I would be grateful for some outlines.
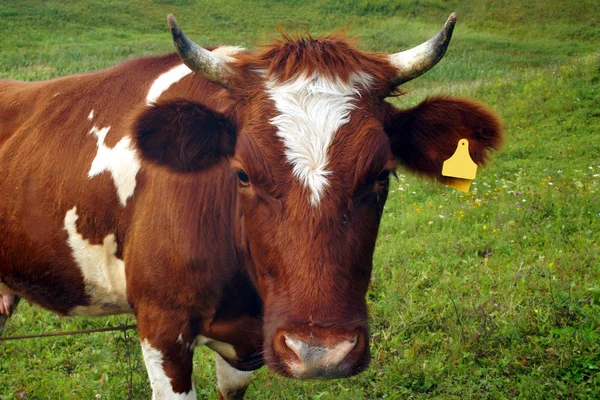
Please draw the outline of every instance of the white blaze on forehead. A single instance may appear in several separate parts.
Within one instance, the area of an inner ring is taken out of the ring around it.
[[[94,111],[93,108],[88,116],[88,119],[91,120],[93,119],[94,115]]]
[[[105,237],[102,244],[90,244],[77,230],[76,222],[78,218],[76,206],[66,213],[64,220],[64,228],[68,235],[67,242],[72,251],[73,256],[82,274],[86,291],[90,298],[90,305],[78,307],[71,311],[71,315],[105,315],[118,313],[131,312],[126,297],[125,264],[116,256],[117,246],[115,235],[111,233]]]
[[[90,130],[90,134],[94,134],[97,138],[98,151],[87,176],[91,178],[103,172],[107,171],[111,173],[121,205],[124,207],[128,199],[133,195],[136,185],[136,176],[140,168],[140,162],[135,149],[131,142],[131,138],[128,136],[123,137],[113,148],[108,148],[104,143],[106,136],[110,129],[110,126],[100,129],[95,126]]]
[[[176,66],[164,73],[159,76],[153,83],[147,95],[146,102],[147,105],[151,105],[155,103],[162,94],[166,91],[174,84],[192,72],[185,64],[181,64]]]
[[[146,338],[141,342],[141,346],[144,360],[153,392],[152,397],[153,400],[196,400],[197,398],[195,387],[192,385],[190,392],[184,393],[175,393],[172,387],[170,378],[167,376],[163,366],[163,354],[158,350],[152,347]]]
[[[372,79],[368,74],[354,74],[348,83],[323,77],[316,73],[311,76],[302,76],[281,84],[274,81],[267,81],[267,91],[270,97],[275,103],[275,108],[280,113],[269,122],[278,128],[277,135],[282,139],[286,149],[285,154],[288,161],[293,167],[293,173],[311,192],[311,204],[316,207],[320,202],[324,191],[329,184],[328,177],[332,172],[328,170],[328,150],[338,129],[350,121],[350,111],[356,107],[353,101],[359,96],[361,87],[369,87]]]

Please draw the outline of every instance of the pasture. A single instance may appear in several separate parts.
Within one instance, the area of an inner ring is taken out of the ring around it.
[[[569,399],[595,398],[600,392],[600,54],[600,18],[596,12],[597,0],[549,3],[541,0],[472,1],[414,0],[227,1],[163,0],[125,2],[100,0],[70,1],[3,0],[0,4],[0,79],[38,80],[105,68],[128,58],[173,51],[165,16],[172,12],[191,39],[205,46],[228,44],[250,47],[277,37],[278,25],[291,33],[323,34],[338,28],[357,38],[362,50],[394,52],[414,46],[436,33],[451,12],[457,12],[458,22],[447,54],[437,67],[404,87],[407,94],[392,101],[407,108],[436,93],[471,97],[491,106],[504,120],[506,145],[479,174],[468,194],[415,177],[400,169],[392,184],[378,239],[371,289],[369,295],[372,363],[368,371],[346,380],[302,382],[285,379],[262,367],[247,392],[247,398],[274,399],[484,398]],[[0,399],[148,399],[150,391],[135,331],[0,343]],[[7,336],[133,324],[133,317],[61,318],[23,302],[3,334]],[[194,377],[199,398],[216,398],[216,381],[211,351],[201,348],[196,351]]]

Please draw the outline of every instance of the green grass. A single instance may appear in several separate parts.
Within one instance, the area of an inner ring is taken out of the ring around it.
[[[400,172],[398,181],[392,183],[378,242],[370,295],[373,366],[352,379],[323,382],[300,382],[279,377],[263,367],[247,392],[250,398],[273,399],[485,398],[566,399],[596,398],[600,392],[600,201],[600,25],[596,1],[561,2],[505,0],[460,2],[447,0],[411,1],[263,1],[259,2],[170,0],[135,2],[99,1],[3,1],[0,7],[0,77],[33,80],[104,68],[128,57],[172,51],[164,16],[173,11],[185,31],[202,45],[233,44],[249,46],[268,40],[279,25],[292,32],[324,33],[348,27],[366,50],[392,52],[417,44],[438,30],[452,10],[458,12],[459,20],[449,52],[437,68],[405,86],[410,91],[396,102],[407,107],[437,93],[474,97],[495,109],[505,121],[507,142],[488,168],[480,171],[469,195]],[[134,332],[8,342],[0,344],[0,399],[120,399],[149,397],[149,388]],[[96,319],[60,318],[25,303],[7,326],[7,335],[100,327],[132,322],[130,317]],[[207,349],[197,350],[194,377],[200,398],[216,398],[213,358]]]

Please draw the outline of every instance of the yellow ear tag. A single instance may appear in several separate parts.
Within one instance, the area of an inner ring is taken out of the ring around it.
[[[458,144],[456,151],[448,160],[444,161],[442,169],[442,175],[451,178],[446,184],[464,192],[468,192],[472,181],[476,177],[477,166],[470,157],[469,148],[469,144],[467,139],[461,139]]]

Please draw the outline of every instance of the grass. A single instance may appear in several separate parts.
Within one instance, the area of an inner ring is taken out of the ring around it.
[[[394,52],[422,42],[438,30],[449,13],[456,10],[460,19],[448,54],[438,67],[406,86],[408,93],[396,102],[406,107],[437,93],[473,97],[493,107],[505,120],[507,143],[488,168],[480,171],[469,195],[403,173],[392,185],[378,240],[372,286],[368,296],[371,314],[373,364],[365,373],[351,379],[323,382],[300,382],[279,377],[263,367],[247,392],[250,398],[273,399],[485,398],[566,399],[596,398],[600,392],[600,203],[598,199],[600,188],[600,30],[595,1],[559,2],[506,0],[461,2],[448,0],[410,1],[262,1],[258,2],[170,0],[137,2],[4,0],[0,6],[0,78],[35,80],[102,68],[134,56],[172,51],[164,16],[172,11],[190,36],[206,46],[224,43],[250,46],[268,40],[279,25],[292,32],[324,33],[350,25],[349,32],[359,37],[363,50]],[[149,398],[149,388],[134,332],[8,342],[0,344],[0,399],[91,399]],[[90,328],[132,323],[131,317],[92,319],[59,317],[24,303],[7,326],[7,335]],[[197,349],[194,377],[200,398],[216,398],[214,368],[209,350]]]

